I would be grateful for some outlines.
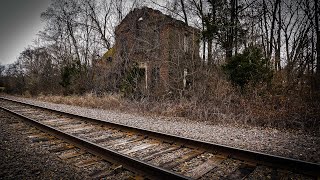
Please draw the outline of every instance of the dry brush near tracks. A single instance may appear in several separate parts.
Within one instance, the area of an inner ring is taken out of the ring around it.
[[[109,110],[117,110],[132,113],[137,113],[151,115],[162,115],[172,117],[182,117],[197,121],[205,121],[216,124],[232,124],[250,126],[277,128],[281,130],[290,130],[307,132],[318,136],[320,131],[320,117],[319,113],[320,107],[319,103],[310,103],[302,101],[299,97],[293,97],[275,96],[270,94],[263,97],[256,94],[250,97],[236,95],[235,93],[225,94],[221,97],[217,98],[218,95],[214,95],[215,98],[204,101],[197,98],[192,98],[188,99],[184,98],[177,100],[159,100],[157,101],[148,99],[132,100],[127,99],[118,94],[106,94],[101,96],[97,96],[93,93],[89,93],[81,96],[77,95],[66,96],[54,95],[40,95],[34,99],[48,102],[71,105]]]

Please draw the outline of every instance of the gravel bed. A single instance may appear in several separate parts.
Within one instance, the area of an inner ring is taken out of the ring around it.
[[[108,121],[145,129],[166,133],[214,143],[266,153],[313,162],[320,163],[320,138],[319,134],[313,136],[302,132],[284,131],[270,128],[252,127],[247,127],[232,125],[215,125],[210,122],[194,121],[182,118],[155,116],[145,116],[134,114],[123,113],[118,111],[95,109],[67,105],[44,102],[31,99],[9,96],[9,98],[62,111],[99,119],[104,121]]]
[[[195,158],[194,158],[189,161],[183,163],[178,166],[173,168],[173,170],[182,174],[183,173],[184,173],[188,172],[192,170],[196,167],[202,164],[203,163],[207,160],[214,156],[213,154],[209,153],[205,153],[200,155],[199,155]]]
[[[108,169],[112,166],[111,163],[110,163],[106,161],[103,160],[99,161],[90,166],[82,168],[89,174],[90,174],[90,176],[97,171],[99,171],[103,170]]]
[[[119,180],[123,180],[134,179],[132,178],[134,175],[132,172],[128,171],[121,171],[121,172],[114,174],[114,175],[102,178],[102,180],[112,180],[116,179]]]
[[[237,169],[240,165],[240,161],[235,160],[231,159],[227,159],[225,160],[215,168],[208,173],[201,177],[200,180],[215,179],[228,179],[227,176]]]
[[[175,151],[170,152],[163,155],[155,158],[149,161],[149,163],[150,163],[156,166],[160,166],[160,165],[171,161],[177,159],[177,157],[180,157],[190,152],[190,149],[188,148],[182,148],[180,149],[179,149]]]
[[[76,164],[77,163],[82,163],[80,162],[85,161],[90,159],[97,158],[93,155],[88,153],[85,153],[79,156],[73,157],[66,160],[68,163]]]
[[[0,110],[0,179],[87,179],[88,177],[78,170],[63,162],[58,160],[54,155],[50,154],[46,151],[34,145],[30,144],[30,139],[26,136],[22,135],[22,133],[18,131],[17,127],[12,126],[9,122],[17,121],[17,119],[9,115],[2,110]]]

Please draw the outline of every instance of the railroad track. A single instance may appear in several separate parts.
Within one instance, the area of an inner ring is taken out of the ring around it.
[[[25,144],[26,148],[34,151],[38,151],[40,157],[44,155],[46,159],[44,160],[49,164],[44,165],[44,169],[32,168],[27,170],[39,179],[39,175],[43,172],[47,171],[47,167],[52,166],[48,162],[52,163],[53,167],[57,167],[57,162],[48,161],[51,157],[53,161],[58,160],[64,162],[64,165],[69,166],[74,172],[72,173],[81,173],[72,175],[70,172],[67,172],[69,178],[76,179],[82,178],[85,179],[141,179],[141,176],[124,168],[119,164],[109,162],[91,153],[77,147],[48,133],[44,132],[25,122],[11,114],[0,109],[0,113],[2,124],[6,123],[4,128],[9,128],[4,131],[17,131],[12,133],[12,134],[26,140],[30,144]],[[13,162],[6,160],[1,163],[10,163],[5,165],[3,164],[0,173],[0,179],[10,179],[18,177],[24,177],[25,173],[20,174],[21,167],[15,167],[16,163],[21,164],[20,162]],[[62,174],[65,169],[62,169],[59,173],[54,171],[58,169],[52,169],[47,172],[52,172],[56,173],[46,176],[41,178],[54,178],[58,179],[65,178],[65,174]],[[12,150],[10,150],[9,155],[3,155],[7,157],[14,156],[17,154],[12,154]],[[12,174],[7,172],[19,172],[19,174]],[[30,162],[29,156],[26,161]],[[33,165],[27,164],[28,168]],[[15,168],[12,170],[7,169],[13,167]],[[36,166],[41,167],[42,163]],[[25,179],[31,178],[31,176],[24,178]],[[17,143],[23,143],[23,139],[22,141]],[[18,155],[18,157],[22,154]]]
[[[262,179],[280,179],[284,178],[303,179],[319,179],[320,175],[320,165],[315,163],[308,162],[240,149],[225,146],[156,132],[90,118],[49,109],[12,100],[5,98],[0,98],[0,104],[1,108],[26,120],[30,123],[45,131],[49,132],[60,138],[62,138],[78,147],[109,161],[120,164],[125,168],[151,179]],[[76,157],[82,154],[75,152],[69,156]]]

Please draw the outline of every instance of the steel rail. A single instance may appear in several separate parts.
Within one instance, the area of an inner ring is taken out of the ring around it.
[[[110,122],[83,116],[71,113],[69,113],[32,104],[10,99],[8,98],[0,97],[0,99],[6,100],[18,103],[27,105],[32,107],[39,108],[53,112],[59,113],[92,122],[99,123],[109,126],[126,130],[136,132],[153,137],[162,139],[166,141],[183,145],[189,147],[193,147],[203,149],[210,152],[218,151],[220,153],[228,157],[246,161],[250,161],[259,164],[289,170],[303,174],[320,177],[320,164],[316,163],[309,162],[296,159],[267,154],[265,153],[237,148],[229,146],[207,142],[205,141],[196,140],[175,135],[167,134],[150,130],[135,127],[113,122]]]
[[[70,143],[91,153],[101,157],[106,160],[115,163],[120,164],[124,167],[134,172],[144,175],[149,178],[156,179],[167,179],[188,180],[192,178],[190,178],[171,171],[167,170],[139,160],[123,154],[117,152],[98,145],[98,144],[93,143],[82,138],[77,137],[68,133],[61,131],[53,127],[49,126],[25,116],[10,110],[4,107],[0,106],[0,108],[8,112],[25,120],[30,124],[37,127],[37,128],[49,133]]]

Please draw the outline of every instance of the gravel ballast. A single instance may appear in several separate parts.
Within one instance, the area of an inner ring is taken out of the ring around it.
[[[31,143],[27,136],[23,135],[12,123],[23,122],[23,121],[7,113],[0,109],[0,179],[87,179],[88,177],[81,172],[75,168],[64,162],[58,159],[55,155],[51,154],[37,146]],[[29,125],[23,125],[27,127]]]
[[[57,110],[102,120],[150,130],[169,134],[176,135],[209,142],[250,150],[302,160],[311,162],[320,163],[320,137],[307,134],[302,133],[304,132],[284,131],[270,128],[252,127],[244,127],[233,125],[216,125],[209,122],[198,121],[198,122],[182,118],[155,116],[144,116],[135,114],[131,114],[115,111],[80,107],[61,104],[57,104],[19,97],[7,96],[9,98]]]

